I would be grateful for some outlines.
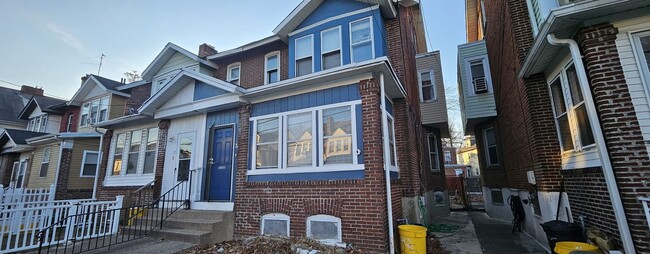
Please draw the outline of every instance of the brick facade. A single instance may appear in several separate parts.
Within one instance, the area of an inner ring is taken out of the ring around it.
[[[225,81],[227,80],[227,68],[229,64],[239,62],[241,63],[240,76],[240,87],[249,88],[264,85],[265,63],[265,55],[274,51],[280,51],[280,80],[284,80],[288,78],[288,46],[282,41],[280,40],[275,42],[240,53],[239,53],[219,59],[213,60],[219,67],[215,72],[215,77]]]
[[[131,97],[129,97],[126,103],[126,106],[124,110],[124,115],[129,115],[129,108],[136,110],[150,97],[151,93],[151,84],[149,83],[147,84],[138,86],[131,89],[130,88],[130,93]]]
[[[55,200],[82,199],[87,199],[92,198],[93,190],[92,188],[88,189],[68,189],[70,166],[72,155],[72,149],[66,148],[61,149],[60,164],[59,169],[56,189]]]
[[[71,106],[66,111],[62,116],[61,121],[59,132],[76,132],[78,127],[78,120],[80,109],[79,107]],[[69,119],[70,120],[72,120],[72,125],[70,126],[70,130],[67,129]],[[69,118],[70,115],[72,115],[72,119]]]

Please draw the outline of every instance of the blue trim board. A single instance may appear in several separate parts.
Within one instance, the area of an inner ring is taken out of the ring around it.
[[[255,175],[248,175],[248,182],[259,182],[282,181],[293,181],[316,180],[333,180],[356,179],[363,179],[365,174],[364,170],[356,170],[352,171],[344,171],[328,172],[306,173],[282,174]]]
[[[194,93],[193,100],[195,101],[211,97],[213,97],[228,93],[227,92],[227,91],[217,88],[211,85],[209,85],[201,81],[195,80]]]
[[[279,113],[289,111],[303,109],[319,106],[343,102],[349,101],[360,100],[361,98],[357,84],[335,87],[303,94],[295,95],[287,97],[255,104],[252,105],[251,117],[261,116],[263,115]]]

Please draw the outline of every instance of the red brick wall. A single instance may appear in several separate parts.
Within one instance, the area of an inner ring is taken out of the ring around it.
[[[70,166],[72,154],[72,149],[62,149],[59,171],[56,189],[55,200],[82,199],[87,199],[92,198],[93,188],[85,189],[68,189],[69,175]]]
[[[228,65],[237,62],[241,62],[240,86],[247,88],[263,85],[264,84],[265,60],[265,55],[274,51],[280,51],[280,77],[282,81],[288,78],[288,45],[281,41],[277,41],[266,45],[214,61],[219,67],[215,72],[216,79],[227,80],[227,69]]]
[[[76,132],[77,130],[78,124],[78,120],[80,108],[78,107],[71,107],[66,110],[66,111],[62,116],[60,128],[59,132],[68,132],[67,127],[70,114],[71,115],[73,115],[72,119],[73,123],[69,132]]]
[[[584,62],[594,98],[610,158],[614,168],[614,172],[637,253],[645,253],[650,252],[650,233],[641,203],[635,199],[640,196],[647,196],[650,191],[650,187],[647,183],[650,173],[650,162],[628,87],[626,83],[615,42],[618,31],[613,25],[606,23],[583,28],[578,34],[577,38],[584,56]]]
[[[128,115],[129,111],[128,112],[129,108],[132,108],[136,110],[150,97],[151,91],[151,84],[149,83],[147,84],[138,86],[131,89],[130,92],[131,97],[128,98],[126,104],[124,115]]]

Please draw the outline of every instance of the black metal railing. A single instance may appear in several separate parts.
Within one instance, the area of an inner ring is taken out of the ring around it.
[[[192,171],[184,181],[179,182],[169,190],[153,201],[143,204],[134,203],[130,205],[125,204],[122,208],[108,209],[94,211],[78,208],[75,212],[60,220],[53,223],[38,233],[39,241],[38,253],[79,253],[104,248],[110,248],[116,245],[145,237],[152,231],[158,228],[162,229],[164,221],[181,208],[190,209],[190,196],[192,183]],[[144,200],[142,196],[133,200]]]

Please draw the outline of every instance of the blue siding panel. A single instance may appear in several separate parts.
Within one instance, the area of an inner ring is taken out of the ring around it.
[[[351,85],[341,86],[312,92],[304,94],[290,96],[274,100],[253,104],[251,116],[253,117],[289,111],[302,109],[336,103],[349,101],[360,100],[361,97],[358,91],[358,84],[353,84]]]
[[[363,179],[365,174],[364,170],[355,170],[353,171],[325,172],[311,173],[278,174],[260,175],[249,175],[247,178],[249,182],[257,182],[280,181],[292,181],[315,180],[331,180],[354,179]]]
[[[197,80],[195,83],[193,100],[195,101],[203,99],[220,95],[228,93],[227,92],[227,91],[217,88],[213,86]]]
[[[312,12],[310,16],[305,19],[301,24],[296,27],[296,29],[300,29],[318,22],[324,19],[346,13],[365,8],[369,7],[370,5],[356,1],[342,0],[326,0],[318,7]]]

